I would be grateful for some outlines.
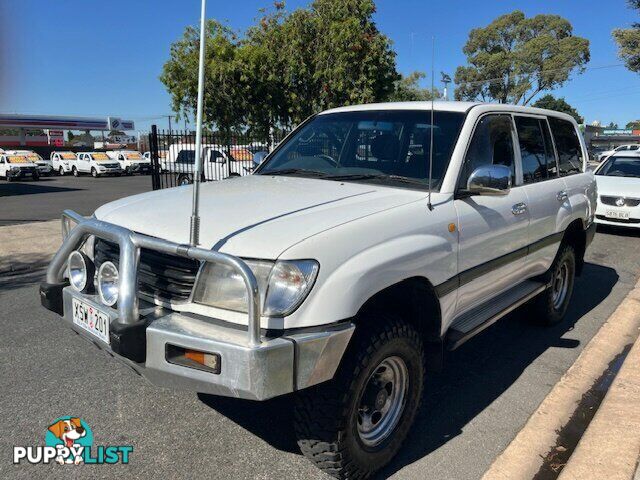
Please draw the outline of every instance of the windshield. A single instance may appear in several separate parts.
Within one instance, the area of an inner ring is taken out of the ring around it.
[[[464,113],[435,111],[433,129],[430,123],[431,111],[410,111],[359,111],[319,115],[295,132],[256,172],[263,175],[297,175],[343,181],[358,181],[398,185],[409,184],[413,187],[424,188],[428,187],[431,134],[433,130],[433,155],[432,182],[434,187],[439,185],[445,172],[464,119]]]
[[[98,162],[110,161],[111,160],[107,155],[107,154],[100,152],[95,152],[97,153],[92,153],[91,155],[93,159],[94,160]]]
[[[640,178],[640,157],[632,157],[612,156],[605,163],[596,173],[596,175],[607,176],[632,177]]]

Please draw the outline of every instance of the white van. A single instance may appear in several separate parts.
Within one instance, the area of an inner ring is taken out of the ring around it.
[[[76,155],[76,159],[72,164],[71,169],[74,176],[79,176],[80,174],[89,173],[95,178],[104,175],[122,175],[122,170],[119,163],[115,160],[110,159],[106,153],[102,152],[81,152]]]
[[[0,177],[10,182],[11,181],[27,177],[31,178],[33,180],[38,180],[40,176],[37,165],[25,155],[10,154],[10,153],[5,152],[0,154]]]
[[[145,158],[140,152],[133,150],[116,150],[107,152],[107,155],[113,160],[117,160],[125,174],[130,175],[135,173],[148,174],[151,172],[151,164],[150,160]]]
[[[61,176],[72,173],[72,167],[75,163],[76,158],[76,154],[71,151],[53,151],[50,157],[52,164],[53,171],[58,173]]]
[[[252,173],[254,167],[252,154],[249,150],[233,146],[228,152],[223,146],[212,144],[203,144],[202,148],[203,166],[203,178],[208,181],[248,175]],[[192,183],[195,169],[195,144],[176,144],[170,146],[166,157],[160,160],[162,171],[175,173],[177,177],[177,182],[182,185]]]
[[[39,154],[33,151],[29,150],[12,150],[5,152],[8,154],[22,156],[26,156],[32,163],[36,164],[38,171],[40,176],[48,176],[52,174],[53,170],[52,165],[50,160],[46,160],[42,158]]]

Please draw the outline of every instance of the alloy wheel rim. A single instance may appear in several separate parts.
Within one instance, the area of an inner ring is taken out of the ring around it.
[[[376,447],[388,438],[397,426],[403,413],[406,402],[409,383],[408,369],[404,360],[397,356],[392,356],[386,358],[374,369],[361,393],[356,414],[358,436],[363,444],[369,447]]]
[[[552,292],[553,306],[555,310],[559,310],[562,306],[567,295],[569,272],[567,263],[565,262],[559,266],[554,275],[552,282]]]

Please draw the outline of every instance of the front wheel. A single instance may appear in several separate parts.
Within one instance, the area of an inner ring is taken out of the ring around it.
[[[91,172],[92,177],[97,178],[99,175],[97,171],[94,167],[92,167]]]
[[[302,391],[297,396],[294,423],[299,446],[303,454],[319,468],[337,478],[366,478],[387,464],[399,450],[412,424],[420,405],[425,370],[422,340],[415,328],[392,315],[377,314],[363,320],[357,329],[340,367],[333,380]]]
[[[58,172],[59,176],[64,176],[65,174],[64,168],[62,167],[60,167]]]
[[[73,176],[78,177],[79,175],[79,173],[76,167],[74,166],[72,169]]]
[[[562,321],[568,308],[572,294],[574,284],[576,264],[575,255],[575,251],[571,245],[562,245],[553,264],[548,273],[547,278],[549,282],[549,288],[539,295],[536,299],[534,304],[535,312],[541,323],[548,325],[554,325]]]

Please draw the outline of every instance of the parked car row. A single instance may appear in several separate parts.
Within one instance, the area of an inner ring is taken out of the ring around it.
[[[95,177],[106,175],[116,175],[149,174],[151,170],[151,162],[149,156],[134,150],[117,150],[105,152],[83,152],[75,153],[71,151],[53,151],[48,160],[43,159],[38,153],[28,150],[11,150],[5,151],[0,148],[0,178],[10,181],[15,179],[28,178],[38,180],[40,176],[57,175],[71,175],[78,176],[84,174],[89,174]]]

